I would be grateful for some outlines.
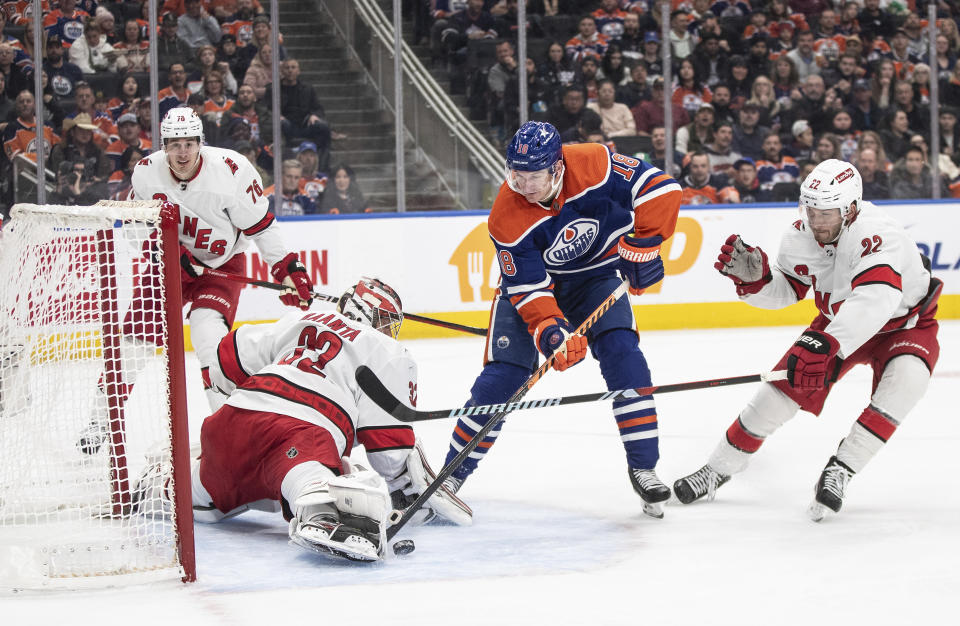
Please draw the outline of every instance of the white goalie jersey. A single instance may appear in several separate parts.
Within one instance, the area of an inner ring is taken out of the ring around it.
[[[264,196],[260,176],[246,158],[235,151],[204,145],[200,149],[200,167],[189,181],[178,181],[170,170],[165,152],[157,151],[138,162],[132,174],[133,199],[169,201],[178,207],[180,225],[179,242],[190,250],[196,260],[211,268],[218,268],[236,254],[244,250],[248,239],[255,242],[265,261],[271,266],[286,255],[273,215],[268,210],[268,201]]]
[[[763,308],[782,308],[803,299],[809,288],[813,288],[816,305],[820,313],[830,320],[825,330],[838,340],[841,356],[847,357],[878,332],[913,327],[917,322],[916,307],[926,297],[930,284],[931,274],[924,266],[916,244],[896,221],[879,207],[868,202],[862,202],[857,217],[842,230],[835,244],[819,244],[803,221],[799,220],[789,227],[782,238],[772,281],[756,294],[743,296],[751,305]]]
[[[382,410],[361,391],[355,379],[355,371],[362,364],[373,370],[387,388],[410,407],[415,406],[417,387],[417,367],[411,355],[399,342],[372,328],[331,311],[291,313],[275,323],[245,325],[228,334],[219,344],[217,366],[210,369],[210,379],[215,389],[230,396],[225,403],[238,408],[281,414],[319,425],[330,432],[342,456],[347,456],[357,442],[363,445],[371,465],[384,477],[393,477],[400,473],[414,444],[413,430]]]

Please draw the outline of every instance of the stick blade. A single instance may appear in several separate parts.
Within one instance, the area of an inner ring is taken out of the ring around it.
[[[370,399],[382,409],[400,421],[410,421],[411,410],[400,402],[383,384],[377,375],[365,365],[360,365],[355,372],[355,377],[360,388]]]

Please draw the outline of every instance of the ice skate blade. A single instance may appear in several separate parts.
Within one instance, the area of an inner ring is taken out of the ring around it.
[[[663,506],[663,502],[651,503],[643,502],[642,509],[644,514],[657,519],[663,519],[664,515]]]
[[[833,511],[824,505],[816,501],[813,501],[808,508],[807,512],[810,519],[815,522],[821,522],[829,515],[833,514]]]
[[[358,562],[374,562],[382,559],[376,552],[376,548],[371,544],[369,546],[355,545],[350,549],[344,544],[337,542],[330,542],[324,537],[322,538],[318,536],[308,539],[301,535],[305,530],[307,534],[314,534],[318,535],[321,533],[310,533],[308,527],[290,537],[291,542],[310,551],[323,555],[336,557]]]

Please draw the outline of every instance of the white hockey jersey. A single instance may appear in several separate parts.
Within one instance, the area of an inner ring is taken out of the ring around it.
[[[388,480],[403,472],[407,455],[415,443],[412,427],[399,421],[381,409],[361,391],[355,379],[355,370],[362,364],[370,368],[393,394],[412,408],[416,403],[417,369],[412,356],[400,343],[367,325],[348,319],[334,311],[294,312],[271,324],[244,325],[224,337],[219,346],[217,367],[210,367],[211,382],[215,388],[229,395],[226,404],[239,408],[277,413],[319,425],[331,433],[342,456],[348,455],[356,443],[363,444],[372,467]]]
[[[159,199],[174,203],[179,209],[180,243],[190,250],[196,260],[212,268],[219,267],[245,248],[247,237],[255,242],[265,261],[271,266],[286,255],[274,217],[268,210],[268,200],[264,197],[261,177],[246,158],[235,151],[203,145],[200,150],[200,168],[190,180],[181,182],[175,178],[168,165],[166,153],[161,150],[145,157],[135,166],[132,176],[132,198],[142,200]]]
[[[756,294],[743,296],[751,305],[763,308],[782,308],[803,299],[809,288],[813,287],[816,307],[830,321],[825,330],[838,340],[841,357],[847,357],[878,332],[913,327],[917,321],[917,305],[926,297],[932,276],[924,266],[916,244],[893,218],[879,207],[862,201],[859,213],[834,244],[820,245],[802,220],[798,220],[788,228],[782,239],[771,282]]]

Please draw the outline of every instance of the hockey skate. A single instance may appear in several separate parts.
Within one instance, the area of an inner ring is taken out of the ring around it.
[[[716,490],[730,480],[730,476],[718,473],[709,465],[705,465],[692,474],[677,480],[674,484],[674,492],[680,502],[684,504],[688,504],[707,495],[709,501],[714,499]]]
[[[443,486],[444,488],[451,493],[454,494],[458,493],[464,482],[464,479],[460,479],[452,475],[444,479]]]
[[[654,469],[640,469],[628,468],[628,474],[633,488],[640,496],[643,502],[643,513],[658,519],[663,519],[663,503],[670,498],[670,489],[657,476]]]
[[[852,470],[833,456],[829,460],[822,473],[815,488],[815,498],[807,510],[812,521],[821,522],[828,513],[837,513],[841,510],[846,485],[854,474]]]
[[[102,391],[98,391],[94,403],[94,407],[89,424],[81,431],[75,446],[85,455],[96,455],[110,436],[110,430],[107,403],[107,399]]]
[[[290,521],[289,537],[293,543],[314,552],[359,562],[373,562],[381,559],[379,531],[368,532],[342,523],[335,513],[318,513],[306,520],[295,518]],[[362,518],[355,518],[353,522],[363,526]]]

